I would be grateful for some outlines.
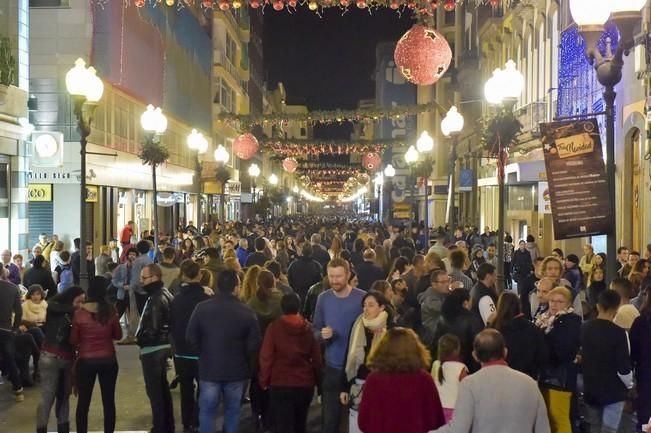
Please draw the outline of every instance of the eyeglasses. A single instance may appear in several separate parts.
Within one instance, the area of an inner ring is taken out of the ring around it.
[[[144,281],[154,277],[154,275],[150,275],[144,276],[146,275],[141,275],[141,279]]]

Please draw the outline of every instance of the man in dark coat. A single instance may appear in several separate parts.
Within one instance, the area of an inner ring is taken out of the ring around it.
[[[301,256],[291,263],[288,269],[288,281],[290,286],[301,298],[304,303],[307,293],[310,287],[320,281],[322,276],[322,268],[320,264],[312,258],[313,249],[310,243],[306,242],[302,245],[301,252]]]
[[[321,265],[322,269],[326,269],[327,265],[330,260],[330,255],[326,250],[321,243],[321,236],[317,233],[312,234],[310,241],[312,245],[313,252],[312,257]]]
[[[355,271],[357,275],[359,283],[359,288],[365,291],[368,291],[373,283],[377,280],[382,280],[386,278],[384,271],[380,267],[375,264],[376,255],[373,249],[366,249],[363,254],[363,262],[362,262],[355,266]]]

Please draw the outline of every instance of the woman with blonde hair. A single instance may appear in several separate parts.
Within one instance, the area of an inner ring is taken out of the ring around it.
[[[370,353],[367,364],[371,371],[366,380],[359,411],[358,426],[365,433],[423,433],[437,429],[446,423],[439,395],[432,377],[427,370],[431,363],[431,356],[412,329],[397,327],[388,330]]]
[[[242,269],[240,264],[236,257],[229,257],[224,259],[224,266],[226,270],[231,270],[239,273],[243,270]]]
[[[328,251],[329,254],[331,259],[340,258],[342,252],[344,248],[343,249],[343,244],[340,237],[338,236],[334,236],[332,240],[331,246],[329,250]]]
[[[241,289],[240,298],[243,302],[248,303],[253,297],[257,291],[257,284],[258,277],[263,268],[258,265],[253,265],[248,268],[244,276]]]
[[[111,253],[110,249],[108,245],[102,245],[100,248],[100,253],[95,259],[95,276],[105,276],[109,273],[108,266],[112,261]]]
[[[576,358],[580,347],[581,317],[574,313],[572,306],[573,294],[567,287],[559,286],[548,292],[549,308],[536,319],[535,325],[544,332],[546,345],[549,351],[549,362],[541,369],[539,382],[549,412],[550,424],[552,433],[572,433],[571,408],[572,395],[576,392],[577,371]]]
[[[584,254],[581,258],[579,264],[579,268],[583,277],[584,287],[585,287],[587,282],[590,281],[590,278],[594,264],[595,258],[594,247],[590,244],[585,244],[583,247]]]

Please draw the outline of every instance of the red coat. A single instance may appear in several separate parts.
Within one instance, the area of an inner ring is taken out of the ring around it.
[[[94,312],[97,308],[95,303],[86,303],[78,310],[75,313],[72,324],[72,329],[70,337],[70,342],[78,351],[78,357],[86,359],[103,359],[115,357],[115,348],[112,340],[118,340],[122,338],[122,332],[117,314],[115,312],[106,324],[102,325],[94,318]]]
[[[270,386],[295,387],[312,387],[316,385],[322,365],[319,343],[314,335],[310,323],[299,315],[284,315],[269,325],[266,331],[260,354],[260,366],[259,379],[260,385],[264,389]]]
[[[393,373],[374,372],[369,375],[364,385],[358,420],[358,427],[365,433],[425,433],[438,428],[445,424],[444,414],[437,390],[431,375],[423,370],[413,373]]]

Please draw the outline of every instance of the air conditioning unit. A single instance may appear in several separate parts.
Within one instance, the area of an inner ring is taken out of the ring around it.
[[[34,167],[61,167],[63,164],[63,148],[64,138],[62,133],[49,131],[34,131],[32,134],[31,149],[31,165]]]

